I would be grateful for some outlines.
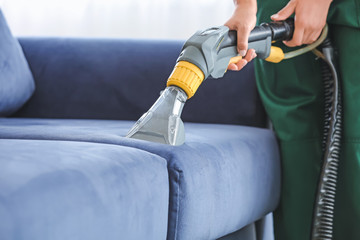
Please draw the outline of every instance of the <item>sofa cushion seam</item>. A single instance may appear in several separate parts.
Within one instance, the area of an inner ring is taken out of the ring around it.
[[[172,171],[176,173],[177,177],[176,192],[175,191],[176,197],[176,213],[175,224],[174,229],[175,227],[174,236],[174,240],[178,239],[177,234],[178,236],[178,226],[179,220],[180,202],[180,188],[182,175],[182,171],[178,169],[172,167],[168,167],[168,172]],[[171,213],[170,208],[171,207],[169,204],[169,213]],[[169,173],[169,178],[170,178],[170,174]],[[170,220],[170,216],[168,219]],[[171,186],[171,184],[168,185]],[[170,179],[169,180],[170,183]]]
[[[145,150],[132,146],[124,145],[113,143],[107,143],[105,142],[84,140],[68,139],[64,140],[60,139],[44,139],[28,138],[24,139],[14,138],[0,138],[0,140],[10,140],[29,141],[48,141],[55,142],[59,141],[64,142],[76,142],[87,143],[100,144],[109,145],[118,146],[135,149],[139,150],[139,151],[147,153],[160,158],[165,161],[166,165],[168,165],[166,159],[158,154]]]

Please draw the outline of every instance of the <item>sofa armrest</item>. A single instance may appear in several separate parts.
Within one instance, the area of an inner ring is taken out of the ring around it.
[[[167,78],[170,74],[182,47],[183,42],[179,41],[107,39],[38,38],[37,38],[20,38],[19,40],[29,64],[36,83],[36,91],[30,101],[13,117],[52,118],[76,118],[136,120],[151,106],[165,87]],[[209,80],[201,86],[197,94],[186,104],[183,115],[183,121],[218,123],[240,124],[254,126],[265,126],[265,115],[256,90],[253,68],[251,64],[239,73],[229,73],[220,81]]]

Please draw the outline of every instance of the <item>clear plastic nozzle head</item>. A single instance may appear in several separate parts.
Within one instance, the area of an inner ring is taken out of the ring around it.
[[[174,86],[169,86],[162,92],[160,96],[154,104],[135,124],[130,130],[126,136],[126,137],[138,139],[172,145],[182,145],[185,140],[185,136],[184,125],[180,117],[185,103],[188,97],[184,91],[178,87]]]

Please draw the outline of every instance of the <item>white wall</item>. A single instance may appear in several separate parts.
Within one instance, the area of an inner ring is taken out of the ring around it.
[[[185,39],[192,35],[196,30],[208,27],[221,25],[231,16],[233,9],[233,0],[0,0],[0,5],[6,17],[14,35],[19,36],[59,36],[82,37],[149,38]]]

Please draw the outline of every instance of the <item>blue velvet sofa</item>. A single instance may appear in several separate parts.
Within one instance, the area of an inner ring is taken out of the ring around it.
[[[271,213],[278,205],[280,189],[280,167],[278,147],[274,133],[266,128],[266,116],[256,91],[253,68],[251,64],[239,73],[228,72],[221,80],[210,79],[204,82],[195,96],[186,103],[182,118],[185,123],[186,140],[183,146],[171,146],[125,138],[124,136],[137,119],[152,105],[165,85],[183,43],[178,41],[111,39],[22,38],[16,39],[12,36],[0,11],[0,239],[73,240],[124,239],[173,240],[220,239],[273,240]]]

